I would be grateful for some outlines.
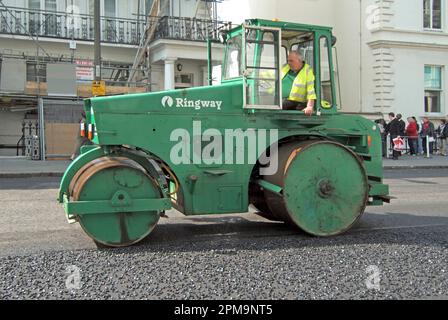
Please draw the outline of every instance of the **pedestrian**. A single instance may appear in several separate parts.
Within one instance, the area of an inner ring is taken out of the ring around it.
[[[406,128],[406,123],[402,120],[402,116],[401,114],[397,114],[397,119],[398,119],[400,136],[403,137],[407,134],[405,134]]]
[[[435,129],[434,124],[430,121],[428,117],[424,117],[423,120],[421,135],[422,137],[422,143],[423,151],[426,155],[428,152],[433,155],[433,151],[435,139]],[[429,145],[429,150],[427,149],[428,147]]]
[[[394,116],[396,115],[393,112],[389,113],[389,118],[390,122],[387,124],[386,129],[387,134],[390,135],[391,146],[393,150],[393,160],[398,160],[398,158],[401,153],[400,151],[397,151],[394,145],[393,140],[398,137],[400,137],[400,125],[399,120]]]
[[[448,128],[447,119],[443,119],[442,122],[437,131],[438,131],[438,135],[440,140],[440,155],[445,156],[447,155],[447,144],[448,132]]]
[[[412,117],[415,122],[417,126],[418,134],[418,150],[417,154],[420,155],[424,154],[423,149],[422,142],[422,138],[421,133],[422,125],[417,119],[414,115],[413,117]]]
[[[418,129],[416,121],[411,117],[407,118],[409,124],[406,128],[406,134],[408,138],[409,148],[410,146],[410,152],[411,156],[416,156],[418,152]]]

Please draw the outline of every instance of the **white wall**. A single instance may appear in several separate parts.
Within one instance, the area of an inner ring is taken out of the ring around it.
[[[394,0],[394,13],[395,27],[398,29],[410,30],[415,31],[423,31],[423,0]],[[443,31],[448,33],[447,17],[448,19],[448,3],[446,0],[442,0],[442,17],[444,24]]]
[[[413,116],[419,117],[424,116],[424,65],[440,65],[445,67],[443,76],[444,88],[444,97],[442,101],[442,113],[428,115],[433,117],[442,116],[448,112],[446,105],[447,97],[448,55],[446,54],[448,47],[448,37],[446,19],[447,7],[445,2],[445,32],[429,32],[423,30],[423,0],[391,0],[392,16],[386,17],[386,21],[371,28],[364,25],[362,40],[362,68],[363,112],[401,113],[404,117]],[[385,81],[393,83],[393,88],[382,88],[383,91],[390,91],[392,100],[379,107],[374,92],[378,90],[378,81],[374,80],[378,78],[374,66],[379,63],[373,53],[381,48],[387,54],[382,63],[389,65],[391,74],[382,76]],[[363,12],[368,11],[368,7],[378,3],[374,0],[364,0]],[[380,17],[383,21],[385,17]]]
[[[392,111],[402,113],[404,117],[413,116],[420,117],[425,115],[424,110],[424,69],[425,65],[441,65],[445,66],[442,78],[446,80],[442,84],[444,90],[442,100],[442,109],[441,116],[447,114],[446,102],[448,97],[448,87],[446,79],[448,79],[448,59],[445,51],[430,51],[418,49],[398,48],[393,50],[397,58],[395,63],[396,75],[396,84],[395,88],[396,94],[396,104],[401,109]]]

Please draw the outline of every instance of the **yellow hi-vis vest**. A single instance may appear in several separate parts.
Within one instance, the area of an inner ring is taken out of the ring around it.
[[[315,77],[312,68],[306,63],[295,79],[288,99],[294,101],[303,103],[311,100],[317,100],[315,89]],[[287,63],[282,70],[282,81],[290,70],[290,67]]]

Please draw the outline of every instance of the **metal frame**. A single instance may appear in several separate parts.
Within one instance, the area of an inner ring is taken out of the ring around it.
[[[281,44],[282,34],[280,28],[269,27],[251,26],[244,24],[242,26],[243,35],[242,39],[243,71],[243,108],[246,109],[276,110],[282,110],[282,103],[281,99],[282,91],[282,83],[280,75],[280,71],[281,67],[280,64]],[[277,94],[279,95],[279,105],[274,106],[264,105],[248,105],[247,102],[247,93],[246,95],[247,79],[246,74],[247,66],[246,41],[246,29],[253,29],[258,30],[273,31],[278,32],[279,39],[278,48],[278,59],[277,63],[278,73],[277,71],[279,85]]]

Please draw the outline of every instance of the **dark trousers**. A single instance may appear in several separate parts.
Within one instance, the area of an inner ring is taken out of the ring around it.
[[[390,145],[393,151],[393,159],[396,160],[397,160],[400,155],[401,157],[401,152],[395,150],[393,140],[399,136],[390,136]]]
[[[382,153],[383,157],[387,157],[387,136],[383,134],[381,135],[382,139]]]
[[[416,138],[414,139],[409,139],[408,141],[410,149],[410,154],[412,155],[416,155],[418,152],[418,139]]]
[[[305,102],[298,102],[286,99],[284,99],[283,102],[283,110],[293,110],[302,111],[307,107],[307,103]]]

